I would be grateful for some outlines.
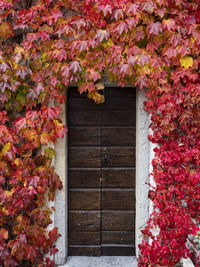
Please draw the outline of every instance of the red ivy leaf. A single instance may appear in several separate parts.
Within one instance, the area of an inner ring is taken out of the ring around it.
[[[4,177],[0,175],[0,185],[6,184],[5,183],[5,178]]]
[[[7,112],[5,111],[0,111],[0,122],[1,124],[5,124],[6,121],[9,121],[9,119],[7,115]]]
[[[27,126],[27,122],[25,117],[19,117],[15,119],[13,124],[14,126],[17,130],[21,130],[21,129],[26,127]]]
[[[155,8],[155,4],[153,2],[149,1],[150,2],[144,2],[143,5],[142,10],[145,11],[146,11],[151,14],[154,12]]]
[[[170,18],[171,19],[166,20],[164,19],[162,23],[163,23],[165,29],[166,27],[168,31],[173,30],[175,30],[176,23],[175,20]]]
[[[48,14],[47,15],[42,17],[42,21],[45,22],[47,22],[50,27],[51,25],[55,24],[58,19],[58,18],[62,17],[62,14],[59,9],[55,9],[51,11],[51,14],[46,13]]]
[[[85,83],[81,85],[78,89],[81,94],[84,92],[88,92],[87,91],[90,93],[96,90],[94,83],[90,82],[85,82]]]
[[[6,72],[7,69],[10,69],[10,66],[7,64],[3,62],[1,63],[0,61],[0,70],[2,73]]]
[[[11,267],[19,266],[19,264],[16,258],[15,257],[12,257],[8,258],[8,259],[4,261],[5,267],[10,267],[13,266]]]
[[[99,13],[102,12],[105,18],[108,14],[112,14],[112,9],[111,5],[107,4],[103,4],[105,3],[101,4],[98,6],[98,11]]]
[[[144,31],[142,30],[137,30],[134,35],[134,38],[138,41],[143,40],[145,35],[144,36]]]
[[[71,27],[67,24],[65,25],[58,25],[60,26],[56,28],[55,35],[56,33],[59,37],[60,38],[63,33],[65,35],[68,36],[68,34],[72,32],[73,31]]]
[[[123,77],[124,77],[129,74],[129,70],[130,68],[129,64],[122,64],[120,65],[119,66],[119,74]]]
[[[34,89],[37,93],[38,96],[41,92],[45,91],[45,88],[43,83],[39,82],[35,88]]]
[[[37,187],[38,181],[39,183],[40,177],[38,176],[34,176],[30,178],[29,182],[29,186],[32,186]]]
[[[150,64],[149,56],[145,54],[143,54],[139,56],[138,61],[142,67],[146,64]]]
[[[67,78],[69,78],[69,66],[67,65],[63,65],[61,68],[61,75]]]
[[[38,249],[32,247],[32,246],[27,245],[25,246],[26,250],[26,255],[27,259],[30,259],[32,263],[33,262],[34,262],[35,259],[38,255]]]
[[[38,34],[38,38],[41,38],[42,41],[45,41],[50,39],[50,34],[44,31],[39,31]]]
[[[61,111],[61,108],[59,106],[55,108],[52,108],[46,107],[45,106],[41,108],[40,113],[41,117],[44,119],[52,119],[50,120],[56,119],[58,118]]]
[[[137,63],[137,56],[130,56],[128,59],[128,63],[133,66]]]
[[[67,59],[67,55],[65,50],[64,49],[60,49],[59,51],[59,49],[55,49],[53,52],[52,56],[53,58],[57,58],[60,63],[63,59]]]
[[[55,243],[58,237],[61,236],[58,232],[58,228],[56,226],[54,229],[49,232],[49,238],[51,241],[51,243]]]
[[[140,90],[147,87],[147,81],[146,77],[137,77],[136,82],[136,87],[137,85]]]
[[[139,5],[134,3],[135,4],[127,4],[126,11],[127,14],[130,14],[134,16],[138,13],[139,9]]]
[[[155,22],[157,23],[150,23],[147,27],[148,34],[151,34],[158,35],[158,34],[163,32],[162,24],[159,22]]]
[[[94,39],[98,41],[98,42],[102,42],[103,40],[108,41],[110,35],[108,31],[104,30],[98,30],[96,34]]]
[[[94,70],[88,70],[87,72],[86,70],[85,76],[85,80],[91,80],[95,82],[100,79],[101,79],[101,77],[100,73]]]
[[[123,19],[124,15],[124,13],[122,9],[118,9],[114,11],[114,16],[115,20]]]
[[[176,57],[177,53],[176,49],[172,47],[169,47],[169,49],[168,47],[164,53],[164,56],[167,56],[169,59],[174,58]]]
[[[81,72],[82,69],[78,61],[73,61],[75,62],[70,63],[70,67],[69,68],[72,72],[74,74],[78,72]]]
[[[32,73],[31,69],[30,69],[26,67],[20,67],[15,71],[15,75],[18,76],[19,76],[24,80],[27,75],[31,75]]]
[[[122,22],[118,24],[114,31],[115,32],[117,32],[120,36],[123,32],[127,33],[128,32],[128,28],[126,23],[124,22]]]
[[[88,45],[87,41],[79,41],[77,45],[77,50],[78,48],[79,52],[86,51],[88,47]]]
[[[85,20],[81,18],[77,18],[79,19],[73,20],[72,25],[74,24],[76,27],[79,32],[82,28],[85,28],[86,24]]]
[[[128,18],[127,20],[126,18],[126,22],[127,24],[129,29],[132,29],[137,26],[138,22],[135,18]]]

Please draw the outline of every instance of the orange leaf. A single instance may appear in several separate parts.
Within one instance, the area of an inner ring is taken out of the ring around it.
[[[0,37],[4,38],[5,39],[6,39],[11,36],[14,36],[14,34],[11,24],[8,22],[4,22],[6,23],[2,23],[0,26]]]
[[[0,228],[0,238],[8,239],[8,230],[4,228]]]

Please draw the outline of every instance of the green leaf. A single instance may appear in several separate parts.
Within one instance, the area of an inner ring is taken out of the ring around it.
[[[53,156],[55,156],[55,150],[53,148],[49,147],[50,148],[47,148],[44,150],[45,156],[51,160],[52,160]]]
[[[114,45],[111,39],[110,39],[107,41],[104,40],[101,44],[104,48],[108,48],[113,46]]]
[[[20,91],[16,96],[16,100],[21,104],[24,104],[26,100],[26,95],[22,92],[24,91]]]

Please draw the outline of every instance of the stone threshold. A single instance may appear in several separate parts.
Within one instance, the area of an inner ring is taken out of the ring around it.
[[[58,265],[61,267],[137,267],[137,262],[136,257],[114,256],[105,256],[97,257],[79,256],[71,256],[67,258],[67,261],[65,265]]]
[[[194,265],[191,259],[190,258],[184,259],[182,257],[181,262],[181,266],[184,267],[194,267]]]

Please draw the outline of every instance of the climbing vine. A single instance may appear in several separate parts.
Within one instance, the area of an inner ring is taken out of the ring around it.
[[[57,250],[54,244],[59,235],[56,228],[48,232],[47,227],[51,222],[51,209],[47,205],[45,196],[48,195],[49,200],[54,200],[55,190],[63,188],[52,164],[54,150],[48,147],[42,152],[42,146],[54,143],[66,133],[66,128],[60,120],[61,105],[65,100],[66,89],[71,84],[77,84],[80,93],[85,93],[98,104],[104,101],[101,91],[105,88],[100,78],[106,73],[111,81],[117,82],[121,86],[128,84],[146,91],[145,110],[151,114],[150,128],[154,131],[149,140],[156,144],[152,175],[157,186],[150,188],[149,197],[153,201],[154,211],[143,230],[143,242],[139,245],[140,253],[138,266],[173,266],[182,258],[190,255],[185,243],[189,233],[196,234],[199,229],[196,225],[200,219],[200,83],[200,0],[194,0],[113,0],[61,0],[0,0],[0,266],[53,266],[54,262],[44,255],[48,252],[53,255]],[[49,104],[55,102],[54,108]]]

